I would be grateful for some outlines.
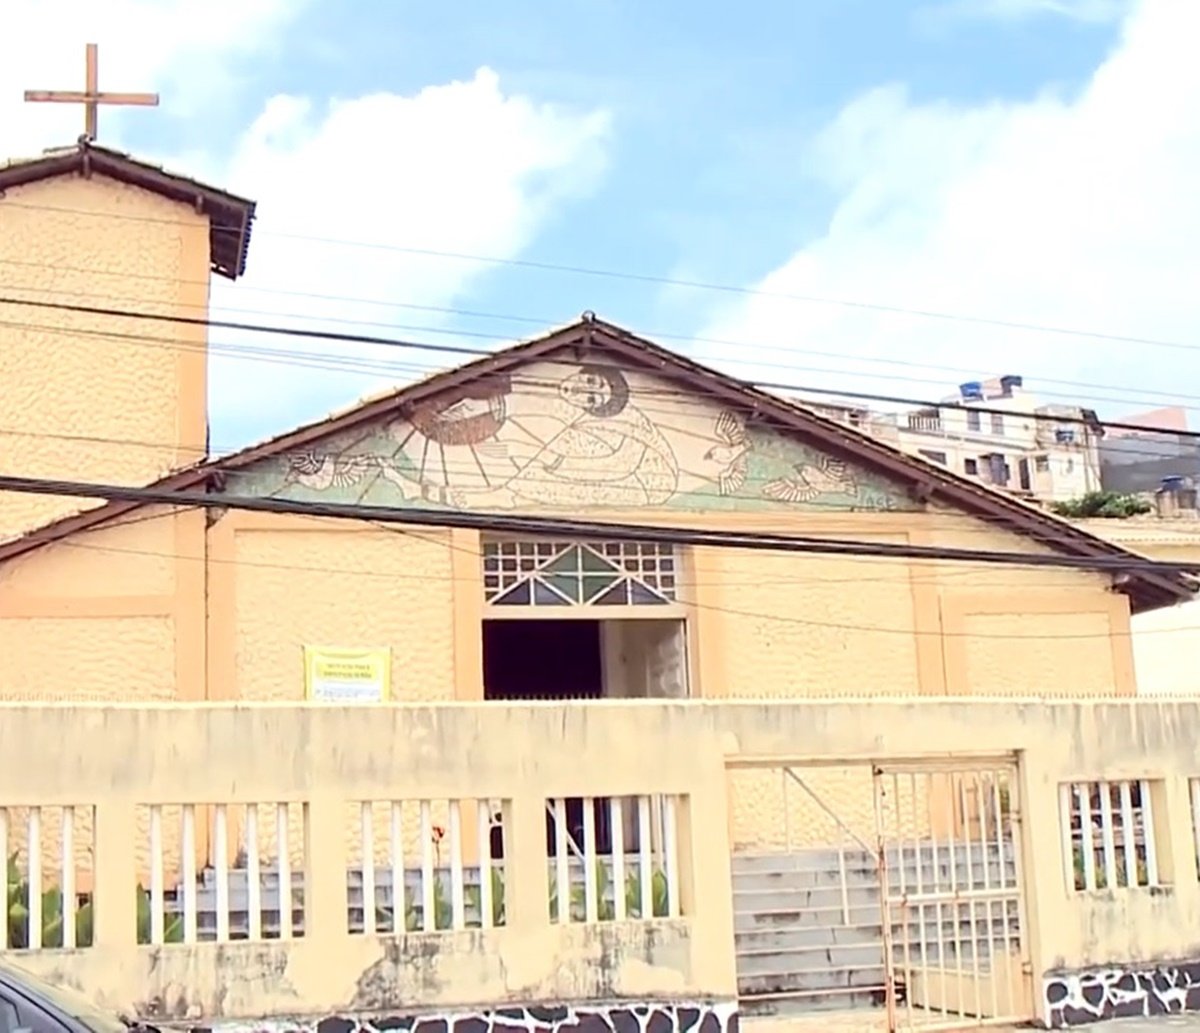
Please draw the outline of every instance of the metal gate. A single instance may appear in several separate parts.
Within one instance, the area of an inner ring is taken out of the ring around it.
[[[731,775],[757,779],[752,821],[742,815],[744,841],[734,859],[734,902],[740,999],[746,1015],[787,1015],[798,1029],[829,1029],[834,1010],[888,1031],[959,1029],[1025,1021],[1035,1015],[1032,979],[1028,963],[1021,870],[1017,767],[1012,756],[955,761],[882,761],[849,765],[733,762]],[[781,792],[781,843],[762,822],[765,786],[776,776]]]
[[[872,767],[885,961],[888,976],[885,1001],[888,1030],[958,1029],[1027,1020],[1033,1013],[1020,856],[1020,814],[1017,769],[1012,757],[942,765],[881,763]]]

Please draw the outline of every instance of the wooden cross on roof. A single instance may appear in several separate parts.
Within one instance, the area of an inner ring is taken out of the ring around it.
[[[76,103],[85,105],[85,138],[90,141],[95,141],[97,134],[98,110],[100,104],[135,106],[158,106],[159,96],[155,93],[103,93],[98,90],[98,48],[96,44],[86,44],[86,78],[84,91],[25,91],[24,98],[27,102]]]

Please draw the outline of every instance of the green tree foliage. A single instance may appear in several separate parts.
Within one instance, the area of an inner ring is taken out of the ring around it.
[[[1138,515],[1149,513],[1153,507],[1148,501],[1136,495],[1119,493],[1111,491],[1093,491],[1071,500],[1053,503],[1050,509],[1059,516],[1077,519],[1088,518],[1106,518],[1123,519]]]

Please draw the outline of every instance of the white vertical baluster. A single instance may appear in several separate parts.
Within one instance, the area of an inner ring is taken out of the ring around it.
[[[641,795],[637,796],[638,817],[638,852],[640,897],[640,916],[644,921],[654,918],[653,903],[653,868],[650,802],[647,796]]]
[[[1136,829],[1132,800],[1131,783],[1127,780],[1123,780],[1118,783],[1120,804],[1122,832],[1123,856],[1127,886],[1133,887],[1138,885]]]
[[[967,874],[966,887],[970,892],[976,888],[976,881],[974,871],[974,846],[971,830],[970,808],[966,785],[966,776],[962,774],[952,775],[958,783],[960,806],[964,828],[964,846]],[[978,928],[975,897],[971,896],[967,899],[968,927],[971,944],[972,962],[976,1015],[982,1014],[981,1007],[982,1003],[978,961]],[[960,1002],[965,1008],[965,1003],[960,997]]]
[[[184,897],[184,942],[190,944],[197,942],[197,903],[195,809],[193,804],[184,804],[182,808],[182,889]]]
[[[7,876],[0,885],[0,915],[4,916],[0,920],[0,951],[8,949],[8,924],[7,917],[9,913],[8,880]],[[9,818],[7,805],[0,805],[0,860],[7,866],[9,854],[8,843]]]
[[[667,905],[668,917],[679,918],[680,908],[678,877],[678,857],[676,797],[672,795],[663,798],[664,810],[664,872],[667,884]]]
[[[217,804],[214,809],[214,829],[216,930],[217,942],[227,942],[230,937],[230,908],[227,808],[226,804]]]
[[[933,777],[931,773],[925,772],[920,775],[920,782],[916,772],[909,772],[910,808],[915,866],[915,888],[919,898],[924,897],[924,849],[921,841],[920,800],[920,787],[924,789],[926,800],[931,796],[930,783]],[[926,906],[923,901],[916,905],[919,936],[918,952],[923,980],[930,980],[930,971],[926,931]],[[935,860],[930,876],[934,887],[938,886]],[[905,952],[906,965],[910,961],[911,948],[906,945]]]
[[[952,914],[952,942],[954,946],[955,966],[959,986],[965,987],[962,926],[962,907],[959,893],[958,858],[961,854],[957,844],[957,835],[960,815],[955,797],[956,773],[947,771],[946,783],[947,853],[949,863],[951,902],[948,906]],[[964,989],[957,994],[959,1016],[964,1017],[967,1012],[966,993]],[[968,888],[970,884],[969,857],[968,851]],[[966,822],[966,814],[961,814],[962,822]],[[967,839],[969,844],[969,830],[963,830],[968,832]]]
[[[162,807],[158,804],[151,804],[149,810],[150,852],[150,943],[159,944],[164,943],[164,852],[162,834]]]
[[[990,843],[987,827],[987,817],[982,785],[984,772],[976,772],[974,782],[980,837],[980,845],[983,864],[983,885],[986,892],[991,889],[990,867],[989,863]],[[989,958],[993,957],[993,921],[992,900],[989,895],[982,903],[984,911],[984,934]],[[980,996],[980,945],[977,939],[973,946],[973,959],[977,1004]],[[991,986],[993,1015],[999,1014],[999,993],[998,980],[990,979]]]
[[[612,881],[614,904],[614,918],[617,922],[626,920],[624,822],[622,799],[614,796],[610,801]]]
[[[390,826],[393,924],[391,930],[394,936],[406,932],[406,879],[404,862],[403,835],[403,817],[402,802],[393,800],[390,807]]]
[[[492,869],[491,844],[491,801],[486,799],[477,799],[477,825],[479,868],[480,927],[484,929],[490,928],[493,923]]]
[[[1140,779],[1141,800],[1143,812],[1143,835],[1146,855],[1147,885],[1153,887],[1159,885],[1159,876],[1157,860],[1157,847],[1155,835],[1155,825],[1150,781]]]
[[[598,921],[598,906],[597,863],[595,815],[595,797],[584,797],[582,802],[583,808],[583,866],[585,913],[585,921],[592,923]]]
[[[277,803],[276,810],[277,867],[279,900],[279,939],[292,939],[292,883],[290,857],[290,822],[289,808],[287,803]]]
[[[361,801],[360,806],[360,831],[362,863],[361,867],[362,885],[363,933],[368,936],[376,932],[375,913],[375,867],[373,833],[373,807],[371,801]]]
[[[1008,816],[1003,807],[1001,788],[1002,779],[1007,786],[1008,769],[997,772],[992,784],[993,794],[993,805],[996,817],[996,844],[998,863],[999,885],[1006,889],[1012,885],[1008,872],[1004,828]],[[1012,946],[1010,932],[1009,910],[1010,898],[1006,896],[1000,899],[1001,925],[1005,959],[1012,959]],[[1004,980],[1004,1011],[1014,1013],[1017,1009],[1017,1003],[1014,997],[1015,988],[1010,980]],[[989,932],[989,950],[993,945],[993,937]]]
[[[1090,891],[1095,890],[1097,886],[1095,867],[1095,848],[1093,835],[1090,796],[1091,783],[1085,782],[1078,785],[1081,834],[1081,846],[1083,853],[1083,858],[1085,878],[1085,888]]]
[[[76,945],[76,923],[75,919],[76,907],[74,824],[75,811],[73,806],[64,806],[62,812],[61,855],[62,859],[60,888],[62,905],[63,947],[73,949]]]
[[[1063,783],[1059,785],[1059,802],[1061,847],[1066,884],[1069,890],[1077,890],[1083,888],[1078,885],[1078,877],[1074,865],[1074,843],[1072,829],[1073,807],[1073,788],[1071,784]]]
[[[436,926],[434,878],[435,880],[433,834],[430,805],[428,799],[421,799],[420,804],[420,834],[422,842],[422,898],[423,920],[422,927],[425,932],[435,931]]]
[[[941,878],[939,863],[939,850],[937,837],[934,801],[936,796],[935,788],[937,784],[936,776],[929,774],[926,783],[926,819],[931,841],[932,869],[931,877],[936,895],[934,906],[934,918],[936,925],[936,932],[938,964],[945,970],[946,964],[945,938],[943,926],[944,922],[942,899],[946,888]]]
[[[246,808],[245,837],[247,896],[247,919],[249,940],[256,941],[262,939],[261,876],[261,868],[258,827],[258,803],[249,803]]]
[[[452,927],[457,930],[465,928],[465,890],[462,857],[462,836],[461,801],[455,797],[448,801],[449,821]]]
[[[1112,807],[1111,802],[1111,783],[1102,780],[1099,784],[1102,850],[1105,876],[1104,887],[1108,889],[1118,888],[1118,876]]]
[[[28,944],[31,949],[39,949],[42,945],[42,880],[40,807],[34,806],[29,808],[27,845],[28,861],[27,886],[28,890]]]
[[[553,800],[555,839],[555,856],[557,896],[557,921],[561,924],[569,923],[571,919],[571,887],[568,851],[569,838],[567,825],[565,800],[560,797]]]
[[[1200,779],[1193,778],[1188,780],[1192,815],[1194,849],[1198,862],[1200,862]],[[1124,803],[1124,792],[1121,799]]]

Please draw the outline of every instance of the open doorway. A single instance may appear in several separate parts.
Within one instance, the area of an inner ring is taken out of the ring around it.
[[[485,619],[482,626],[484,700],[507,701],[538,700],[564,701],[609,698],[685,698],[688,694],[687,657],[685,622],[681,619],[633,619],[604,620],[552,619]]]
[[[657,698],[685,698],[688,694],[686,621],[676,618],[598,620],[573,618],[521,619],[484,619],[482,628],[484,700],[501,702]],[[566,848],[576,856],[583,856],[584,800],[566,800]],[[593,800],[597,853],[611,850],[611,810],[608,799]],[[636,851],[639,835],[634,807],[625,807],[624,838],[627,849]],[[556,856],[559,831],[552,813],[547,811],[547,856]]]

